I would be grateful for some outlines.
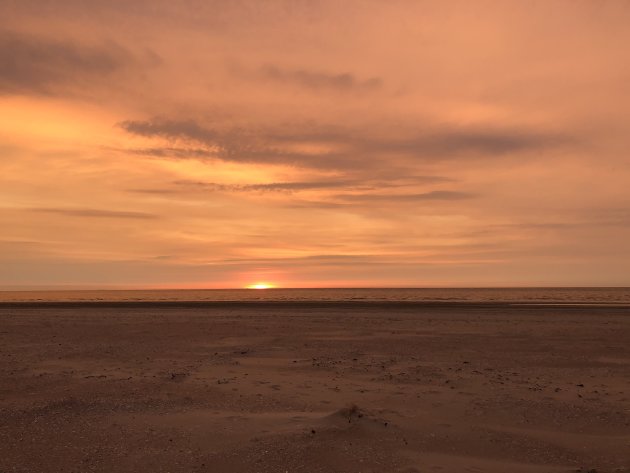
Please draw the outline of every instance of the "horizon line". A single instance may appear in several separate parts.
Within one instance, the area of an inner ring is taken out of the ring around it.
[[[257,291],[302,290],[380,290],[384,289],[399,290],[419,290],[430,289],[437,290],[454,289],[467,290],[490,289],[630,289],[630,286],[618,285],[534,285],[500,286],[489,285],[485,286],[369,286],[327,286],[283,287],[256,288],[240,287],[158,287],[153,286],[145,287],[96,286],[92,287],[68,285],[58,285],[56,286],[30,286],[0,287],[0,292],[26,292],[49,291],[224,291],[228,290]]]

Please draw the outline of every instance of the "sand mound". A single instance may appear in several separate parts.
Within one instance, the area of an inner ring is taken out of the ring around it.
[[[342,419],[350,423],[355,422],[363,418],[367,415],[367,412],[359,408],[357,405],[354,404],[343,408],[336,411],[329,416],[334,419]]]
[[[389,421],[382,418],[375,414],[371,411],[361,408],[355,404],[353,404],[340,409],[327,416],[326,419],[335,423],[336,424],[351,424],[374,425],[379,425],[383,427],[386,427],[390,425]]]

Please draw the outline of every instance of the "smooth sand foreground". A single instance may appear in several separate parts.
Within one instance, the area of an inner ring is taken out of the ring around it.
[[[9,472],[435,472],[630,472],[630,311],[626,308],[574,308],[455,305],[342,305],[274,304],[183,306],[100,306],[91,305],[0,307],[0,473]]]

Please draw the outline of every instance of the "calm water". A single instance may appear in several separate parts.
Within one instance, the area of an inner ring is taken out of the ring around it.
[[[61,291],[0,291],[0,302],[49,301],[245,301],[398,301],[423,302],[499,302],[541,304],[613,304],[630,305],[630,288],[500,288],[466,289],[458,288],[440,289],[277,289],[255,290],[240,289],[234,290],[105,290]]]

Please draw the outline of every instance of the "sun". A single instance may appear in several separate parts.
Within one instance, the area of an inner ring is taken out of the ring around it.
[[[248,289],[268,289],[275,288],[276,286],[272,284],[263,282],[258,282],[256,283],[250,284],[245,287]]]

